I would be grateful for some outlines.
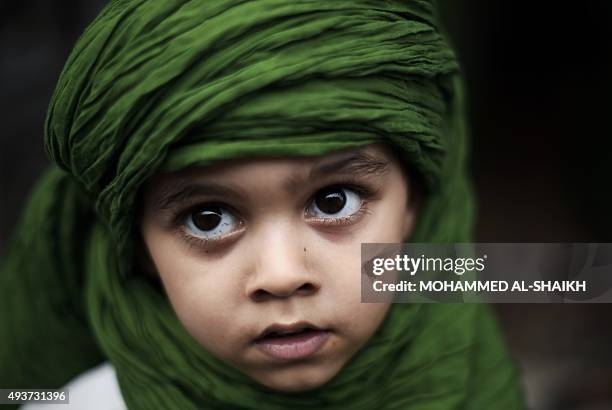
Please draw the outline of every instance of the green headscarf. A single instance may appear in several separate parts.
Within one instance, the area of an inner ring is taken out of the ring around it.
[[[289,1],[285,0],[115,0],[110,3],[79,39],[63,71],[49,107],[44,141],[55,166],[37,184],[11,245],[2,272],[0,294],[0,387],[57,387],[106,358],[115,366],[122,394],[130,409],[320,408],[347,409],[517,409],[524,408],[517,375],[489,310],[481,305],[393,305],[381,327],[362,350],[331,381],[311,392],[288,394],[268,390],[206,352],[182,327],[162,290],[138,271],[133,258],[137,241],[136,202],[139,186],[156,172],[238,157],[317,155],[382,140],[392,144],[405,162],[416,169],[427,185],[427,197],[411,240],[422,242],[469,241],[473,220],[473,202],[465,168],[467,140],[461,80],[455,56],[441,34],[435,2],[420,0]]]

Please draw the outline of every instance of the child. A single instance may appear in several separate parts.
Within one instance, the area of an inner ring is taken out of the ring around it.
[[[51,158],[60,166],[47,172],[34,192],[2,272],[1,386],[5,388],[59,387],[86,370],[106,360],[113,366],[124,403],[134,409],[181,408],[485,409],[519,409],[524,407],[515,371],[488,310],[481,305],[416,305],[360,304],[359,251],[361,242],[416,242],[469,241],[472,222],[472,199],[465,170],[466,142],[460,78],[455,57],[440,33],[435,3],[424,1],[173,1],[112,1],[81,37],[65,67],[48,110],[45,140]],[[422,198],[416,193],[419,179],[424,186]]]

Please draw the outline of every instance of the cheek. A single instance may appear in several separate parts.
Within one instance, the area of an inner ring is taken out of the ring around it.
[[[348,240],[334,241],[317,238],[312,239],[310,248],[313,252],[310,259],[312,263],[311,269],[315,272],[319,272],[326,282],[322,288],[328,310],[333,311],[356,349],[364,344],[382,323],[390,307],[390,303],[361,303],[361,243],[367,242],[376,243],[394,243],[403,242],[405,233],[404,226],[408,211],[406,207],[407,195],[405,182],[398,176],[392,183],[383,199],[373,203],[367,222],[354,231]]]
[[[161,235],[152,235],[148,244],[150,252],[167,294],[169,300],[178,318],[189,333],[208,350],[221,356],[229,355],[225,350],[231,340],[233,318],[241,299],[240,287],[232,270],[237,267],[228,260],[204,260],[201,256],[177,242],[174,238]]]
[[[351,343],[349,350],[354,352],[364,345],[382,322],[390,306],[388,303],[361,303],[361,242],[367,241],[357,234],[350,242],[319,241],[318,245],[312,245],[311,269],[324,278],[325,282],[321,289],[321,303],[330,312],[334,312],[334,317],[341,330]]]

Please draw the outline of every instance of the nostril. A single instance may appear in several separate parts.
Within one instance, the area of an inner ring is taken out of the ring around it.
[[[260,288],[250,293],[250,297],[253,301],[258,302],[264,301],[269,299],[286,298],[297,295],[300,296],[306,296],[312,294],[316,292],[317,288],[313,283],[307,282],[292,290],[284,289]]]
[[[264,290],[260,289],[251,294],[251,298],[256,302],[260,302],[270,298],[273,296],[268,292]]]
[[[316,289],[314,285],[310,283],[305,283],[298,288],[295,293],[302,295],[307,295],[313,293]]]

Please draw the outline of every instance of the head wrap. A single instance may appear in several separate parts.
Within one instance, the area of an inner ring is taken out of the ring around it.
[[[331,381],[313,391],[289,394],[268,390],[206,352],[183,328],[162,291],[136,272],[134,257],[136,202],[139,186],[156,172],[238,157],[321,154],[383,140],[393,145],[403,161],[416,169],[426,183],[428,193],[411,240],[423,242],[469,241],[473,218],[472,197],[466,171],[467,134],[464,119],[462,84],[455,56],[442,35],[434,1],[419,0],[288,1],[284,0],[119,0],[111,1],[80,38],[66,64],[51,101],[46,122],[45,144],[56,166],[47,172],[36,187],[14,238],[1,274],[0,387],[57,387],[106,358],[114,364],[125,401],[133,409],[227,409],[286,408],[383,409],[523,408],[517,375],[489,311],[481,305],[393,305],[381,327],[362,350]]]

